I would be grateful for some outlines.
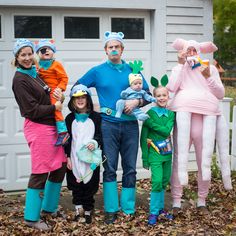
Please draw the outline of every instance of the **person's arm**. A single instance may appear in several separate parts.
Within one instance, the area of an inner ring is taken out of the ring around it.
[[[208,72],[206,72],[206,76],[203,75],[206,79],[208,86],[209,87],[211,92],[219,99],[223,99],[225,94],[225,90],[220,78],[219,73],[216,67],[212,65],[211,64],[210,68],[208,67],[205,69],[210,71]],[[204,72],[205,71],[201,72],[204,73]]]
[[[70,170],[72,170],[72,162],[70,157],[67,157],[67,168]]]
[[[73,86],[73,87],[78,84],[82,84],[88,87],[88,88],[93,87],[95,87],[96,83],[95,85],[96,76],[96,72],[95,68],[92,68],[79,79],[77,81]]]
[[[158,133],[158,134],[162,136],[167,137],[169,136],[173,128],[175,120],[175,114],[174,112],[170,112],[168,118],[169,118],[167,122],[163,125],[157,124],[154,119],[151,118],[155,115],[155,112],[151,110],[149,110],[147,114],[151,117],[150,118],[146,120],[143,124],[143,126],[147,126],[146,127],[151,129]]]
[[[128,99],[130,100],[126,100],[125,103],[124,113],[129,114],[131,114],[134,109],[139,106],[139,103],[140,99]]]
[[[185,69],[187,65],[186,64],[186,53],[187,52],[179,51],[177,56],[178,58],[178,65],[177,65],[172,69],[171,74],[169,78],[168,84],[166,86],[169,91],[174,93],[177,92],[181,84],[182,78],[181,72]]]
[[[184,68],[185,65],[179,64],[173,68],[171,72],[171,74],[169,78],[168,84],[166,86],[167,89],[171,92],[175,93],[179,88],[181,84],[182,78],[181,73]]]
[[[149,169],[148,156],[148,146],[147,142],[148,134],[149,130],[147,126],[142,126],[140,139],[140,143],[142,154],[142,156],[143,168],[148,169]]]
[[[93,114],[95,126],[95,131],[94,140],[96,140],[98,144],[98,145],[101,149],[103,148],[102,141],[101,123],[101,117],[99,113],[95,112]]]
[[[39,104],[37,99],[35,98],[34,91],[32,91],[32,89],[26,82],[22,81],[18,82],[17,79],[14,83],[14,87],[13,89],[17,102],[19,106],[24,112],[26,117],[33,120],[42,118],[46,116],[54,114],[54,113],[56,109],[61,110],[59,102],[55,105],[50,105],[52,104],[45,105]]]
[[[55,61],[54,63],[57,63],[55,67],[55,69],[57,76],[58,81],[60,81],[60,82],[57,87],[61,89],[63,91],[65,91],[68,83],[68,79],[69,80],[66,72],[64,68],[60,62]]]
[[[155,102],[158,100],[156,98],[150,95],[149,95],[145,90],[143,94],[144,100],[145,100],[149,102]]]
[[[128,89],[122,91],[120,95],[121,98],[123,99],[127,99],[130,94],[130,88],[126,88]]]
[[[57,101],[61,101],[61,103],[63,103],[65,99],[65,95],[63,94],[61,89],[57,88],[56,89],[55,88],[53,92],[53,96]]]
[[[70,136],[68,140],[68,141],[67,145],[64,146],[64,150],[67,157],[68,158],[70,158],[71,152],[72,135],[72,131],[71,129],[72,123],[74,119],[74,115],[71,113],[67,115],[65,119],[66,126],[69,134]]]

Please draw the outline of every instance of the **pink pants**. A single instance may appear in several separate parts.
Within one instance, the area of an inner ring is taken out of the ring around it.
[[[190,143],[189,147],[193,144],[195,149],[197,165],[198,167],[198,201],[202,202],[204,206],[205,200],[209,192],[210,182],[211,181],[203,181],[202,178],[201,168],[202,156],[202,135],[203,119],[203,115],[192,113],[191,123],[190,136]],[[178,177],[178,159],[177,138],[177,129],[175,126],[174,131],[173,140],[174,146],[174,150],[173,167],[171,181],[171,192],[173,200],[173,206],[178,207],[182,206],[181,205],[181,199],[183,191],[183,187],[180,184]]]

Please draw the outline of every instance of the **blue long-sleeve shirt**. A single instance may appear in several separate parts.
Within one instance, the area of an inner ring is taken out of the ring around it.
[[[77,81],[77,84],[82,84],[88,87],[95,87],[96,89],[99,101],[100,107],[106,107],[115,110],[116,108],[116,103],[120,98],[120,93],[128,87],[129,87],[129,81],[128,77],[132,70],[130,66],[126,62],[122,61],[123,63],[123,68],[118,70],[107,62],[101,64],[92,68],[84,75]],[[107,116],[104,114],[102,114],[102,117],[108,120],[115,121],[121,121],[121,118],[116,118],[112,116]],[[143,76],[143,89],[148,91],[148,85]]]

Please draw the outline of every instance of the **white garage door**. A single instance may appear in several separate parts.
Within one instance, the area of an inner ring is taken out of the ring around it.
[[[103,49],[103,35],[106,30],[119,31],[125,32],[125,49],[124,58],[128,61],[136,59],[141,59],[144,63],[144,74],[149,81],[150,75],[150,60],[151,56],[150,29],[150,17],[149,12],[143,11],[135,11],[81,10],[58,10],[32,9],[23,9],[5,8],[0,10],[0,187],[6,191],[25,189],[27,186],[28,177],[30,173],[30,157],[29,150],[22,131],[23,123],[17,104],[15,102],[11,88],[12,79],[15,69],[9,64],[13,58],[12,48],[16,38],[26,37],[34,41],[40,38],[54,38],[57,48],[56,58],[63,63],[69,76],[69,85],[66,92],[67,97],[71,87],[77,79],[85,73],[90,68],[106,59]],[[142,171],[139,158],[138,165],[138,177],[148,174]],[[94,100],[97,101],[96,93],[93,90]],[[64,113],[68,112],[65,106]]]

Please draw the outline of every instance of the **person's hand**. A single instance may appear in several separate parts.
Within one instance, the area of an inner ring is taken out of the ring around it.
[[[124,111],[126,114],[130,114],[133,110],[134,108],[138,107],[139,103],[139,99],[135,99],[131,100],[126,100],[125,102],[125,106]]]
[[[149,170],[149,166],[145,166],[147,165],[143,166],[144,169]]]
[[[53,105],[55,105],[55,109],[58,111],[62,111],[63,106],[62,105],[61,101],[55,101],[57,102]]]
[[[88,150],[93,151],[95,149],[95,145],[92,143],[90,143],[86,146]]]
[[[56,88],[53,92],[53,97],[57,100],[63,102],[62,99],[63,101],[63,94],[61,89],[60,88]]]
[[[67,168],[70,170],[72,170],[72,165],[71,158],[67,158]]]
[[[186,60],[186,52],[180,51],[179,50],[177,57],[178,55],[178,63],[181,64],[185,64]]]
[[[209,78],[210,76],[210,70],[209,66],[205,65],[201,65],[200,70],[205,79]]]

